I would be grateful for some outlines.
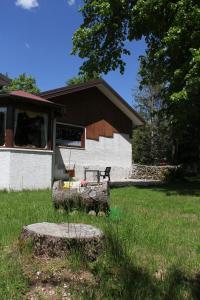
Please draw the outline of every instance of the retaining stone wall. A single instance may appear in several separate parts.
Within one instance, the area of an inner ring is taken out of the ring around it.
[[[174,170],[175,170],[179,167],[175,166],[168,165],[158,166],[151,166],[147,165],[133,164],[132,169],[131,179],[140,179],[157,180],[161,180],[161,181],[165,179],[165,174],[169,172],[167,171]]]

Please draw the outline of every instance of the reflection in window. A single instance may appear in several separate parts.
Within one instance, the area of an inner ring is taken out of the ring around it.
[[[75,147],[79,147],[84,148],[84,133],[85,131],[83,127],[73,126],[69,125],[57,124],[56,127],[56,145],[59,146]]]
[[[34,148],[46,148],[47,144],[47,115],[42,113],[35,112],[29,111],[25,111],[17,110],[15,115],[15,119],[14,136],[15,146],[27,147]]]
[[[6,119],[6,108],[2,107],[0,107],[0,146],[3,146],[5,143],[5,135]]]

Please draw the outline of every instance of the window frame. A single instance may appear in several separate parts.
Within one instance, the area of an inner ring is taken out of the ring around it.
[[[34,151],[35,150],[42,150],[44,151],[49,150],[48,147],[48,133],[49,121],[49,117],[48,113],[39,111],[32,110],[27,108],[24,109],[20,108],[15,108],[14,111],[14,125],[15,123],[13,130],[13,148],[22,149],[29,149]],[[17,125],[17,116],[18,112],[31,112],[41,114],[45,116],[44,119],[45,121],[46,119],[46,124],[45,128],[46,132],[45,134],[46,138],[46,143],[45,147],[34,147],[34,144],[32,148],[30,145],[24,146],[26,145],[20,146],[15,144],[15,129],[16,131]],[[16,125],[16,128],[15,127]]]
[[[5,113],[4,128],[4,144],[2,145],[0,145],[0,147],[5,147],[6,145],[6,132],[7,118],[7,106],[0,106],[0,112],[1,112]]]
[[[64,148],[85,150],[86,133],[86,128],[84,126],[75,124],[60,122],[56,122],[55,135],[55,146],[59,148]],[[74,127],[83,129],[83,133],[81,139],[81,146],[71,145],[73,146],[67,145],[68,146],[64,145],[57,145],[57,144],[56,140],[57,142],[56,135],[57,125],[62,125],[68,127],[66,126],[70,127]]]

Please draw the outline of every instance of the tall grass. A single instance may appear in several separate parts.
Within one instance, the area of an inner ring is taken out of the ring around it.
[[[77,270],[87,270],[93,274],[97,283],[95,288],[85,288],[83,294],[77,288],[73,292],[74,299],[178,299],[199,299],[200,239],[200,191],[198,185],[192,184],[180,184],[180,185],[156,188],[146,188],[132,187],[111,190],[111,217],[95,217],[79,214],[71,216],[57,212],[52,207],[50,191],[41,191],[13,193],[0,193],[0,243],[1,247],[0,264],[0,299],[21,299],[22,295],[29,289],[29,279],[23,274],[21,256],[17,251],[13,251],[13,242],[15,245],[23,225],[39,222],[70,222],[89,223],[101,228],[106,233],[105,250],[96,262],[90,263],[85,261],[77,255],[73,255],[67,259],[66,268]]]

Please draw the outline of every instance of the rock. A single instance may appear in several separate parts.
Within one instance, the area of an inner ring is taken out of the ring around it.
[[[103,211],[99,211],[101,212],[98,212],[98,216],[101,217],[105,217],[106,215]]]
[[[68,214],[71,215],[77,215],[78,213],[78,211],[77,210],[73,210],[73,211]]]
[[[104,236],[103,232],[99,229],[90,225],[84,224],[65,223],[61,224],[49,223],[45,222],[43,223],[38,223],[29,225],[24,227],[21,234],[20,239],[23,245],[30,244],[31,243],[33,250],[36,255],[45,255],[53,257],[58,256],[65,256],[72,251],[76,250],[80,250],[86,258],[92,261],[96,259],[103,247],[103,242]]]
[[[90,210],[92,211],[89,211],[88,215],[92,216],[96,216],[96,212],[94,210]]]
[[[166,273],[166,270],[162,269],[160,269],[156,271],[155,274],[155,278],[160,281],[164,281]]]
[[[64,214],[65,212],[66,211],[62,208],[60,208],[60,210],[59,208],[57,212],[60,214]]]

